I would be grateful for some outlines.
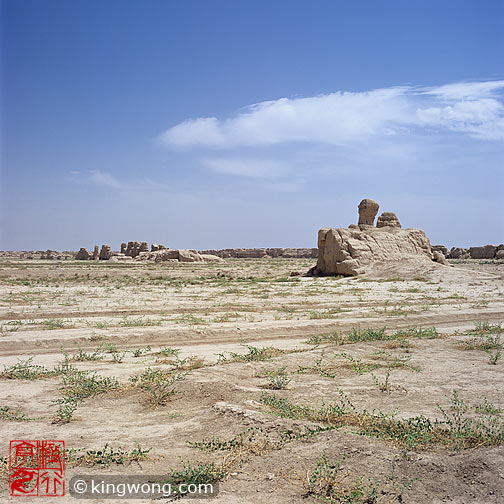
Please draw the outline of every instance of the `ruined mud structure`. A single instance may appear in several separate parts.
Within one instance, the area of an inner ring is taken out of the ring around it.
[[[319,248],[245,248],[194,250],[180,249],[170,250],[165,245],[152,243],[149,250],[148,242],[141,241],[128,241],[120,244],[120,251],[112,251],[110,245],[94,246],[93,253],[84,247],[77,251],[67,251],[59,252],[54,250],[38,251],[0,251],[0,259],[69,260],[105,260],[113,262],[128,261],[189,262],[208,261],[233,258],[248,259],[298,258],[315,259],[319,257]],[[453,247],[449,250],[445,245],[429,245],[434,258],[437,262],[445,263],[445,259],[453,259],[466,260],[472,259],[489,260],[504,260],[504,244],[471,247],[467,248]],[[409,232],[412,237],[411,230],[402,230],[400,221],[393,212],[384,212],[378,216],[375,229],[374,222],[380,205],[370,199],[363,199],[359,206],[359,223],[350,225],[348,229],[363,231],[380,229],[395,233],[391,228]],[[367,236],[378,236],[377,240],[384,239],[390,242],[390,236],[384,235],[375,235],[370,231]],[[171,252],[157,254],[156,253],[169,250]],[[319,269],[325,271],[325,263]],[[400,233],[395,239],[405,235]],[[380,253],[372,254],[379,258]]]
[[[309,271],[309,274],[318,276],[337,275],[352,276],[365,273],[378,276],[393,269],[396,274],[410,273],[431,267],[434,262],[443,265],[448,265],[444,255],[438,251],[433,251],[429,240],[423,231],[419,229],[402,229],[399,220],[393,212],[384,212],[378,219],[377,226],[374,228],[374,221],[379,209],[378,203],[371,199],[363,199],[358,206],[359,216],[358,224],[352,224],[347,228],[322,228],[318,234],[318,258],[317,265]]]

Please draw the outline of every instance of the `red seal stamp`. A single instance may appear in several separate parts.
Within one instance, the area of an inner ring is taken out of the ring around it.
[[[65,443],[61,440],[14,440],[10,442],[9,461],[9,487],[11,496],[33,496],[46,497],[65,496],[65,482],[64,478],[65,466]]]

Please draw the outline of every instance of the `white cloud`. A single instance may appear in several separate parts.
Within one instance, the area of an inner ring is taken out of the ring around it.
[[[199,143],[199,139],[204,139],[204,143],[210,146],[220,146],[225,145],[226,141],[219,122],[217,118],[213,117],[209,118],[200,118],[187,120],[172,128],[160,136],[163,143],[170,143],[179,146],[188,146],[195,143]]]
[[[111,174],[97,170],[90,171],[89,182],[100,186],[104,186],[116,189],[128,189],[128,184],[123,183],[118,180],[113,176]]]
[[[281,180],[272,182],[263,187],[267,190],[272,192],[293,193],[301,191],[303,187],[307,182],[307,180],[303,178],[297,178],[293,180]]]
[[[288,168],[283,162],[272,160],[267,160],[248,158],[209,158],[203,160],[203,164],[214,172],[256,178],[271,179],[280,177],[286,173]]]
[[[200,118],[187,120],[165,131],[159,138],[162,143],[171,147],[188,147],[233,148],[243,146],[267,146],[290,142],[308,142],[335,145],[346,145],[392,135],[412,135],[425,128],[437,128],[465,133],[476,138],[488,140],[504,140],[504,110],[501,93],[504,86],[504,81],[458,83],[435,87],[421,88],[410,86],[394,87],[363,92],[340,92],[304,98],[283,98],[251,105],[233,117],[222,120],[215,118]]]
[[[90,170],[87,176],[81,179],[80,180],[86,183],[90,183],[97,186],[106,187],[118,190],[129,191],[165,191],[169,189],[165,186],[157,182],[147,179],[124,181],[120,180],[108,172],[103,172],[99,170]]]
[[[477,100],[456,102],[455,104],[442,107],[434,107],[417,110],[418,117],[423,124],[446,128],[453,131],[465,132],[476,138],[487,140],[500,140],[504,139],[504,106],[495,99],[485,98]]]
[[[296,177],[293,178],[293,172],[302,171],[299,167],[279,160],[248,158],[209,158],[202,160],[202,164],[213,171],[217,173],[257,179],[261,188],[267,191],[288,193],[300,191],[307,182],[306,178]]]
[[[425,88],[421,93],[428,95],[433,95],[448,100],[459,100],[468,99],[473,100],[488,97],[495,96],[497,91],[504,87],[504,81],[500,80],[495,81],[453,83],[436,87]]]

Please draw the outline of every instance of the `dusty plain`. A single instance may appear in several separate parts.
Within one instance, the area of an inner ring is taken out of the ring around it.
[[[67,481],[76,474],[131,474],[183,476],[199,481],[220,481],[215,503],[384,502],[425,503],[499,503],[504,495],[504,359],[500,356],[504,316],[504,263],[500,261],[451,261],[453,267],[419,275],[415,280],[290,276],[307,271],[316,261],[304,259],[230,259],[220,263],[157,264],[86,261],[3,261],[0,265],[0,500],[19,503],[7,493],[7,458],[10,439],[64,439],[67,447]],[[43,502],[62,502],[58,497]]]

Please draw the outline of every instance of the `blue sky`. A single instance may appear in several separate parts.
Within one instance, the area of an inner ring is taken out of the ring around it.
[[[504,2],[500,0],[388,1],[142,0],[2,0],[2,110],[1,249],[76,249],[109,242],[115,250],[122,241],[137,240],[162,243],[172,248],[211,248],[281,246],[315,247],[319,227],[345,227],[357,220],[357,205],[364,196],[378,200],[382,211],[395,211],[404,227],[424,228],[433,243],[462,246],[504,242],[503,196],[504,192]]]

